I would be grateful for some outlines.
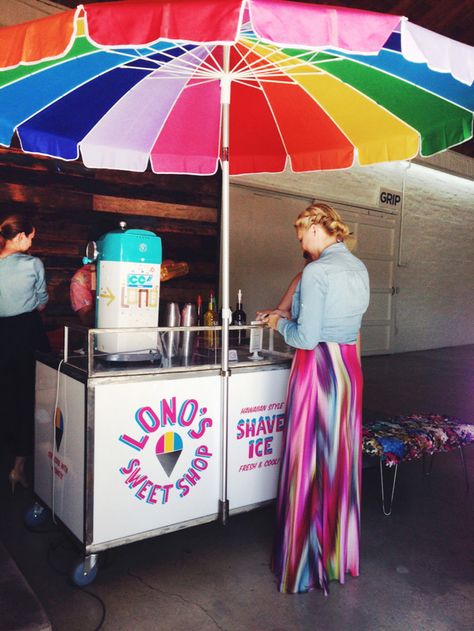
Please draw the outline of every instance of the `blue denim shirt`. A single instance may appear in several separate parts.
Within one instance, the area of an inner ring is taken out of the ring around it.
[[[301,280],[294,293],[292,305],[292,321],[281,318],[278,322],[278,330],[284,337],[287,344],[296,348],[313,349],[320,342],[355,343],[360,329],[362,317],[369,304],[369,277],[365,265],[347,249],[344,243],[335,243],[324,250],[319,258],[306,266],[303,272]]]
[[[15,253],[0,259],[0,317],[10,317],[33,311],[39,306],[47,303],[48,297],[43,264],[40,259],[21,253]]]

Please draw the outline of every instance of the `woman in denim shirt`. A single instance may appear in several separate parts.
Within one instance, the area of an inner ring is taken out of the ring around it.
[[[10,472],[9,477],[13,492],[17,483],[28,486],[25,470],[26,457],[32,454],[35,381],[35,351],[41,347],[44,351],[47,344],[47,340],[39,313],[46,305],[48,298],[43,264],[40,260],[27,254],[35,235],[35,228],[29,220],[18,216],[9,216],[0,225],[0,400],[2,404],[2,433],[11,439],[15,459],[14,466]]]
[[[349,229],[335,210],[327,204],[313,204],[299,215],[294,225],[303,251],[309,254],[312,260],[305,268],[294,292],[290,319],[283,316],[281,311],[269,315],[268,324],[283,335],[287,344],[296,348],[289,380],[277,507],[277,530],[273,558],[273,568],[278,578],[280,591],[292,593],[309,591],[319,586],[327,595],[330,579],[344,583],[347,571],[356,577],[359,571],[361,456],[362,375],[357,343],[362,317],[369,304],[369,281],[366,266],[348,250],[345,243],[349,237]]]

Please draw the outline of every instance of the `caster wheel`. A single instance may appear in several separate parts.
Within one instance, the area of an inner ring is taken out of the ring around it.
[[[90,585],[95,579],[98,573],[97,555],[93,555],[85,559],[81,559],[73,568],[70,575],[71,580],[73,584],[79,587],[84,587]]]
[[[48,515],[48,511],[42,506],[38,503],[35,503],[25,511],[24,518],[24,523],[27,528],[31,530],[35,530],[41,527],[46,522]]]

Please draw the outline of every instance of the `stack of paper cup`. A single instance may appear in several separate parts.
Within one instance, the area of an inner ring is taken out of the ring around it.
[[[179,332],[175,331],[164,333],[163,338],[163,347],[165,357],[169,358],[177,356],[179,351]],[[174,302],[166,303],[164,318],[164,326],[169,327],[180,327],[180,313],[178,304]]]

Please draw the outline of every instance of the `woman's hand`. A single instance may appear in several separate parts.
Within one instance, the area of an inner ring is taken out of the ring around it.
[[[267,322],[268,317],[273,314],[275,314],[286,319],[291,319],[291,315],[289,311],[283,310],[278,308],[276,309],[270,309],[260,310],[256,312],[256,319],[259,321]]]
[[[283,318],[287,319],[291,319],[291,312],[288,310],[284,310],[277,308],[279,309],[274,310],[274,312],[273,313],[278,315]]]
[[[276,311],[272,313],[271,313],[266,320],[266,322],[270,328],[274,329],[272,330],[277,330],[277,325],[280,318],[280,314]]]

